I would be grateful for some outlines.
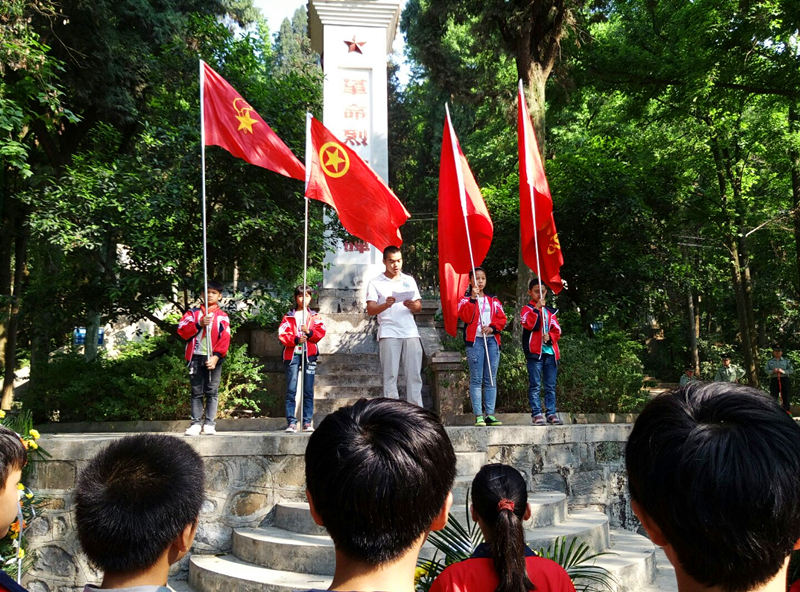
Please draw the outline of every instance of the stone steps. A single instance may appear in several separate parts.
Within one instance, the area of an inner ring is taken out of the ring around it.
[[[248,592],[277,592],[313,588],[326,588],[330,583],[335,565],[334,545],[324,530],[312,521],[307,503],[280,502],[275,508],[269,526],[234,529],[231,554],[214,556],[192,555],[189,564],[189,583],[194,592],[220,592],[234,588]],[[566,495],[560,492],[540,492],[528,494],[533,516],[525,523],[525,540],[532,549],[547,548],[559,537],[586,542],[592,553],[605,553],[594,562],[607,568],[617,580],[616,592],[632,592],[653,581],[655,574],[654,546],[645,538],[626,531],[609,530],[608,516],[596,510],[579,510],[568,513]],[[483,453],[459,453],[459,470],[470,474],[459,476],[460,481],[471,480],[474,467],[482,462]],[[464,524],[466,520],[466,506],[456,504],[451,511],[451,516]],[[437,551],[428,541],[419,556],[431,559]]]

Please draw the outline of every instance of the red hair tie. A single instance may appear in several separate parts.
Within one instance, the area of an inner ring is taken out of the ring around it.
[[[515,507],[515,503],[511,500],[506,498],[502,498],[498,503],[497,507],[498,511],[507,510],[513,512]]]

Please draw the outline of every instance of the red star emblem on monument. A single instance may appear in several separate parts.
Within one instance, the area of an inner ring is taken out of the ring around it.
[[[344,42],[348,47],[348,53],[355,52],[362,54],[361,46],[363,46],[367,43],[364,41],[360,42],[356,41],[356,36],[354,35],[351,42],[346,40]]]

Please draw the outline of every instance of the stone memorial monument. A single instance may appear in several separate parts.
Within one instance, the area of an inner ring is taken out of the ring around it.
[[[400,9],[400,0],[308,0],[309,32],[313,49],[320,53],[325,77],[323,88],[323,124],[355,152],[384,180],[388,180],[387,56],[391,51],[397,28]],[[337,242],[334,248],[325,254],[322,291],[319,299],[322,312],[355,312],[364,310],[366,285],[370,278],[383,271],[382,254],[370,245],[354,237]]]

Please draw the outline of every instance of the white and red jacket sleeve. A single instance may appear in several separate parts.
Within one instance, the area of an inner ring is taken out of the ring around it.
[[[465,340],[470,343],[474,342],[477,332],[479,323],[480,313],[477,300],[464,296],[458,301],[458,316],[466,324],[465,335]],[[495,297],[491,296],[487,296],[491,310],[491,315],[490,326],[493,330],[493,334],[499,346],[500,344],[500,333],[505,327],[507,323],[507,317],[503,309],[501,302]]]
[[[227,313],[218,308],[213,311],[214,316],[210,326],[211,330],[211,345],[213,354],[222,360],[227,354],[231,339],[230,322]],[[199,321],[205,313],[203,307],[187,311],[179,321],[177,332],[180,337],[187,342],[185,353],[185,359],[191,360],[195,347],[196,340],[202,333],[202,326]]]

